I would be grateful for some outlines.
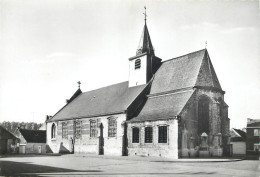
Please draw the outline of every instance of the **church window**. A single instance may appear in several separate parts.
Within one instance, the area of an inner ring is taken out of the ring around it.
[[[97,124],[96,120],[91,120],[90,123],[90,137],[96,137],[97,135]]]
[[[201,98],[198,103],[198,134],[200,135],[205,132],[207,134],[209,134],[210,130],[209,132],[209,104],[210,102],[208,98],[204,96],[204,97]]]
[[[109,118],[108,119],[108,137],[116,137],[117,127],[117,121],[115,117],[111,117]]]
[[[135,61],[135,69],[137,69],[141,68],[141,61],[142,60],[138,59],[136,60]]]
[[[132,143],[139,143],[139,128],[135,127],[132,129]]]
[[[62,138],[67,139],[68,137],[68,133],[67,122],[63,122],[62,125]]]
[[[78,139],[80,139],[82,134],[81,135],[81,131],[82,121],[75,121],[75,137]]]
[[[53,140],[56,136],[56,127],[54,123],[52,124],[51,133],[51,137]]]
[[[254,129],[254,136],[260,136],[260,129]]]
[[[145,143],[152,143],[153,137],[153,128],[151,127],[145,127]]]
[[[161,143],[167,143],[167,126],[159,126],[159,130],[158,134],[159,132],[158,138],[158,142]]]

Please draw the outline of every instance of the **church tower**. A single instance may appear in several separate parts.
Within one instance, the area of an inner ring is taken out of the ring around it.
[[[149,82],[153,75],[159,67],[161,63],[161,59],[155,56],[153,47],[149,33],[146,22],[146,12],[145,15],[145,23],[140,41],[137,49],[136,56],[129,58],[129,87],[145,84]]]

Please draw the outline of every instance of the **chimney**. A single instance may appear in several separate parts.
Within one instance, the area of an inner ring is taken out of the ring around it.
[[[247,123],[249,123],[254,119],[249,118],[247,118]]]

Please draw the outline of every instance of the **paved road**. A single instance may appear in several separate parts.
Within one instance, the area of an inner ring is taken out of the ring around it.
[[[117,158],[96,156],[86,156],[64,155],[62,156],[29,156],[25,157],[23,156],[5,157],[0,159],[0,167],[1,169],[0,176],[16,175],[39,176],[117,176],[182,176],[180,177],[189,176],[196,176],[201,177],[205,176],[230,177],[236,176],[247,177],[260,177],[260,161],[251,161],[245,160],[241,161],[223,162],[188,161],[161,161],[157,159],[149,158],[139,158],[121,157]]]

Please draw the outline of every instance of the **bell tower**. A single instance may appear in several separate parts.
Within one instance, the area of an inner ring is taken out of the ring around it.
[[[144,12],[145,18],[145,23],[141,37],[139,43],[136,53],[136,56],[129,58],[129,87],[131,87],[145,84],[149,82],[153,75],[157,70],[159,67],[161,63],[161,59],[155,56],[153,47],[149,33],[146,22],[146,16],[147,18],[146,11],[146,7],[145,10],[145,14]]]

